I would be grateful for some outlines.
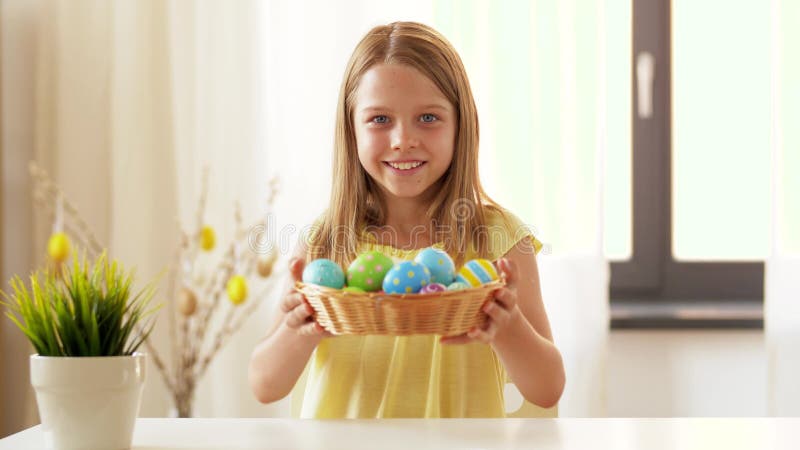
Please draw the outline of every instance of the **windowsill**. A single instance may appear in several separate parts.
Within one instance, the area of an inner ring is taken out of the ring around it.
[[[645,300],[611,300],[610,306],[611,316],[611,329],[763,329],[763,302],[759,300],[711,301],[667,301],[649,302]]]

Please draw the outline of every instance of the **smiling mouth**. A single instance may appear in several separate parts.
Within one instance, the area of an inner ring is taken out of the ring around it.
[[[384,165],[385,164],[395,169],[402,170],[410,170],[418,167],[426,163],[423,161],[414,161],[398,162],[394,162],[384,161]]]

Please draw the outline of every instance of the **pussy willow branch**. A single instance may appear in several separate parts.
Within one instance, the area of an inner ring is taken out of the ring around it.
[[[235,221],[235,233],[234,238],[229,245],[228,249],[220,263],[218,270],[217,286],[211,297],[211,303],[204,308],[202,316],[198,326],[195,331],[195,337],[198,344],[193,353],[196,355],[200,352],[204,334],[208,326],[210,320],[214,312],[218,307],[221,302],[221,298],[225,295],[227,281],[231,278],[236,268],[237,257],[241,257],[236,254],[236,247],[246,236],[246,230],[243,229],[241,212],[238,202],[235,205],[234,217]]]
[[[185,237],[185,233],[179,232],[179,243],[173,255],[173,263],[168,283],[168,298],[170,299],[168,311],[168,329],[170,341],[170,368],[177,368],[177,361],[179,357],[176,317],[176,300],[177,288],[176,283],[177,275],[181,269],[180,262],[180,256],[182,251],[188,245],[188,241]],[[180,224],[178,228],[180,231]]]
[[[226,317],[223,325],[217,334],[214,343],[208,353],[200,359],[200,366],[196,373],[198,379],[202,377],[210,363],[218,352],[243,325],[246,320],[251,317],[261,304],[260,300],[269,295],[278,283],[274,280],[281,278],[282,272],[278,272],[272,275],[276,278],[270,277],[269,284],[260,291],[246,307],[231,309]],[[238,310],[238,314],[234,315]]]
[[[87,256],[91,259],[96,259],[100,254],[94,251],[83,235],[84,231],[68,221],[65,221],[63,231],[75,241],[76,247],[87,250]],[[52,223],[55,215],[53,209],[48,209],[49,206],[46,201],[39,198],[35,198],[34,203],[38,208],[44,210],[45,218],[48,223]],[[46,265],[48,259],[46,255],[42,255],[38,265]],[[71,213],[67,215],[71,218]]]
[[[195,285],[206,285],[192,291],[198,299],[197,310],[191,317],[176,314],[176,300],[180,285],[192,290],[183,280],[183,257],[194,263],[199,252],[199,244],[208,196],[209,167],[204,167],[200,194],[196,214],[196,232],[189,234],[180,230],[180,240],[173,257],[173,268],[168,284],[167,296],[172,300],[168,311],[171,363],[169,367],[149,338],[143,342],[151,356],[167,388],[177,400],[189,398],[197,380],[205,373],[212,360],[257,308],[263,298],[275,287],[274,278],[283,271],[274,271],[269,280],[269,284],[257,295],[249,296],[254,299],[245,307],[230,307],[220,327],[214,335],[210,348],[200,356],[210,321],[226,294],[226,284],[238,266],[242,275],[252,279],[259,256],[249,250],[236,255],[236,245],[246,245],[248,229],[243,228],[240,204],[235,204],[235,229],[234,238],[210,277],[204,280],[194,273],[196,268],[192,263],[186,282]],[[35,203],[46,215],[51,224],[55,217],[56,199],[61,198],[65,214],[64,231],[74,238],[76,245],[86,250],[91,257],[99,255],[104,249],[76,207],[67,200],[63,192],[37,163],[31,161],[29,169],[35,188],[33,194]],[[278,192],[279,180],[273,176],[269,181],[268,206],[272,206]]]
[[[198,349],[198,360],[200,365],[195,375],[198,379],[204,374],[213,358],[217,353],[227,342],[232,335],[241,328],[246,318],[250,317],[255,310],[259,306],[260,302],[253,300],[244,308],[230,308],[222,324],[216,334],[210,349],[200,358],[202,347]],[[235,243],[247,242],[247,230],[242,227],[242,219],[240,206],[237,201],[235,205],[235,213],[236,231],[234,241],[231,245],[226,256],[231,257],[227,265],[223,266],[222,272],[227,275],[221,278],[223,282],[231,277],[234,271],[236,262],[239,262],[243,275],[249,278],[254,272],[257,262],[257,255],[251,251],[245,251],[240,255],[235,254]],[[269,184],[269,192],[267,204],[272,207],[278,190],[278,177],[271,177]],[[207,311],[200,331],[205,332],[211,313],[218,304],[221,293],[217,292],[214,301]],[[271,289],[272,283],[253,299],[262,299]],[[266,226],[266,222],[262,221],[257,224]],[[238,318],[231,326],[234,317]]]
[[[159,371],[163,381],[170,392],[174,392],[175,388],[174,384],[172,380],[169,376],[169,371],[165,366],[163,361],[149,339],[145,339],[144,344],[153,359],[154,363]]]
[[[45,200],[48,208],[55,208],[55,199],[60,197],[63,203],[64,211],[72,217],[75,221],[78,227],[85,236],[85,239],[88,244],[86,248],[92,251],[96,254],[102,253],[103,249],[89,226],[84,220],[75,206],[67,200],[62,190],[54,183],[45,170],[40,167],[36,162],[32,161],[29,164],[29,172],[34,181],[34,185],[37,191],[41,189],[49,195]]]

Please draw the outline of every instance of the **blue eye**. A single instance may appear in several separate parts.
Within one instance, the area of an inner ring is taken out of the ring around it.
[[[435,116],[435,115],[426,113],[427,114],[423,114],[421,117],[422,122],[429,123],[431,123],[437,120],[439,119]]]
[[[372,118],[371,121],[377,124],[384,124],[388,122],[388,117],[384,115],[379,115]]]

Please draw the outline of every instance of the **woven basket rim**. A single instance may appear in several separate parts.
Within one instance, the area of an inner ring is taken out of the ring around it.
[[[337,299],[346,299],[356,301],[375,301],[379,298],[381,301],[402,300],[424,300],[443,297],[460,297],[467,293],[471,293],[477,291],[487,291],[501,288],[506,285],[505,281],[501,278],[481,285],[476,287],[471,287],[466,289],[428,293],[414,293],[390,294],[379,292],[353,292],[312,284],[304,283],[300,281],[295,281],[295,287],[298,291],[309,290],[318,294],[322,294]]]

